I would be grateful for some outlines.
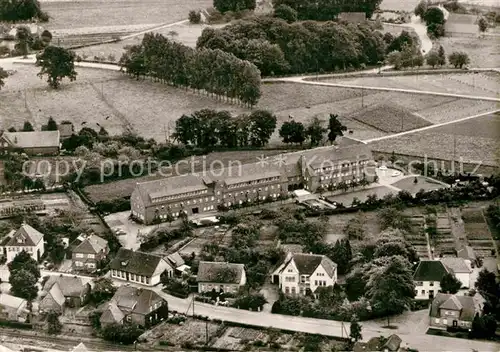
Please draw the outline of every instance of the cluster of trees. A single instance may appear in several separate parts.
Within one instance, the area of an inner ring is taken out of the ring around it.
[[[37,19],[43,22],[47,22],[49,18],[48,14],[42,11],[40,4],[38,0],[2,0],[0,3],[0,21],[8,21],[13,22],[30,20]]]
[[[424,64],[424,59],[416,41],[409,32],[403,31],[398,37],[393,37],[390,33],[386,33],[384,39],[388,45],[387,50],[388,54],[386,59],[389,64],[393,65],[396,70],[403,68],[411,67],[412,68],[416,66],[419,67]]]
[[[305,127],[303,123],[292,120],[284,122],[279,130],[279,134],[285,144],[293,143],[302,145],[309,138],[311,148],[312,147],[316,147],[322,142],[326,133],[328,132],[327,136],[330,143],[334,142],[338,136],[343,136],[343,134],[347,129],[338,119],[338,115],[330,114],[328,124],[328,128],[323,128],[323,122],[316,117]]]
[[[256,6],[256,0],[213,0],[213,4],[214,8],[221,13],[225,13],[230,11],[233,12],[237,12],[245,10],[254,10]]]
[[[479,274],[475,286],[476,290],[484,297],[485,301],[483,309],[482,316],[476,315],[473,320],[470,335],[470,337],[475,338],[491,339],[495,337],[497,327],[500,320],[500,282],[496,277],[494,273],[487,270],[488,269],[483,269]]]
[[[444,49],[442,45],[440,45],[438,50],[431,50],[426,56],[426,63],[433,68],[436,66],[442,66],[446,65],[446,57]]]
[[[186,145],[193,146],[205,149],[219,146],[227,148],[244,147],[250,146],[255,147],[263,147],[268,143],[270,138],[276,127],[276,116],[269,112],[264,110],[256,110],[249,114],[245,114],[241,115],[236,118],[232,117],[230,112],[226,111],[217,111],[208,109],[204,109],[195,112],[190,115],[184,115],[176,121],[174,138]]]
[[[206,48],[214,50],[219,49],[233,54],[240,59],[249,61],[257,66],[263,76],[311,72],[329,72],[350,67],[361,67],[365,65],[377,65],[384,61],[387,47],[382,34],[367,23],[358,25],[329,22],[320,23],[316,22],[301,22],[290,24],[280,18],[272,17],[255,17],[239,21],[220,29],[206,28],[198,39],[197,44],[198,49]]]
[[[453,65],[455,68],[459,68],[461,69],[465,66],[467,66],[470,62],[470,60],[468,54],[464,52],[453,52],[453,53],[449,55],[448,60],[452,66]]]
[[[320,2],[312,0],[273,0],[274,9],[284,5],[294,10],[297,14],[298,20],[309,20],[326,21],[336,19],[339,13],[344,12],[364,12],[369,19],[383,0],[325,0]]]
[[[424,20],[426,24],[428,33],[435,38],[437,38],[444,35],[445,30],[444,27],[445,21],[444,14],[442,10],[435,6],[431,6],[431,3],[427,0],[421,0],[419,4],[418,3],[414,10],[415,15],[420,16],[422,20]]]
[[[40,35],[33,35],[30,29],[26,26],[18,26],[16,32],[16,36],[15,38],[17,42],[15,46],[15,51],[12,55],[23,55],[25,58],[31,50],[41,50],[47,47],[50,43],[52,39],[52,34],[48,30],[44,30]]]
[[[120,60],[122,67],[126,69],[127,73],[136,77],[145,76],[179,87],[188,87],[198,91],[204,91],[220,97],[225,97],[252,106],[256,104],[260,97],[260,72],[252,63],[242,60],[231,54],[220,50],[202,49],[194,49],[179,43],[170,40],[159,34],[146,34],[141,44],[129,47]]]

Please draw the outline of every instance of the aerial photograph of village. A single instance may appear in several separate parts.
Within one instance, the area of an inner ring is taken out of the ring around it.
[[[0,352],[121,351],[500,352],[500,0],[0,0]]]

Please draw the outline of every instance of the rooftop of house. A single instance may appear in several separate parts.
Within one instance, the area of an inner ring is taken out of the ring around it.
[[[86,287],[81,277],[73,276],[67,276],[60,274],[62,275],[51,275],[44,285],[43,287],[43,291],[48,292],[57,284],[59,286],[64,297],[80,297],[83,291],[85,291]]]
[[[468,273],[472,272],[472,270],[467,263],[463,258],[449,257],[444,257],[439,260],[446,266],[446,267],[450,269],[455,273]]]
[[[151,312],[151,307],[154,307],[157,303],[165,301],[153,290],[134,287],[124,285],[119,287],[112,298],[105,306],[101,320],[108,323],[115,322],[119,322],[128,314],[134,313],[135,314],[145,315]]]
[[[110,269],[123,271],[142,276],[151,277],[162,260],[162,257],[152,254],[142,252],[138,251],[133,251],[122,247],[118,251],[115,257],[110,264]]]
[[[445,274],[449,273],[449,271],[441,261],[435,260],[424,260],[420,261],[417,267],[413,276],[413,281],[435,281],[439,282]]]
[[[457,253],[458,257],[460,257],[464,259],[476,260],[476,256],[474,250],[471,246],[464,246],[460,249],[459,249]]]
[[[336,270],[337,264],[332,261],[331,259],[324,255],[311,254],[297,253],[292,253],[289,257],[282,270],[292,261],[293,261],[298,270],[301,275],[312,275],[318,267],[321,265],[329,276],[329,277],[333,277]]]
[[[107,248],[108,242],[102,238],[94,234],[92,234],[81,241],[73,250],[73,252],[80,253],[95,254],[99,253]]]
[[[0,293],[0,305],[6,307],[8,307],[13,309],[17,309],[22,306],[22,305],[27,303],[27,301],[21,298],[4,293]]]
[[[74,128],[72,124],[62,124],[62,123],[58,125],[58,129],[60,133],[60,138],[64,138],[69,137],[73,134],[74,130]]]
[[[184,260],[179,253],[180,252],[174,252],[174,253],[167,255],[166,258],[170,264],[177,268],[185,264],[185,262]]]
[[[459,311],[460,313],[459,319],[465,321],[472,321],[475,315],[476,311],[476,305],[474,301],[473,297],[467,296],[461,296],[450,294],[438,293],[432,302],[430,312],[430,317],[440,317],[440,309],[455,311]]]
[[[244,264],[238,264],[222,262],[214,262],[200,261],[197,276],[197,282],[207,282],[233,284],[239,284],[243,275],[244,271]]]
[[[1,246],[22,246],[24,247],[29,246],[36,246],[39,242],[43,240],[44,235],[35,229],[31,226],[27,224],[22,224],[19,229],[15,231],[11,231],[2,241]]]
[[[33,131],[31,132],[4,132],[2,136],[13,148],[31,148],[54,147],[59,147],[60,143],[60,131]]]
[[[393,334],[387,339],[382,336],[380,337],[375,337],[371,338],[368,342],[356,342],[353,348],[353,352],[363,352],[386,351],[394,352],[399,350],[401,342],[402,342],[401,338],[397,335]]]
[[[52,297],[56,303],[60,306],[62,306],[63,305],[65,301],[65,297],[63,293],[62,288],[58,283],[56,283],[52,285],[50,289],[42,300],[42,302],[50,297]]]

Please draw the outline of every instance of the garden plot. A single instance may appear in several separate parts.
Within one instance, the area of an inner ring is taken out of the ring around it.
[[[479,208],[471,209],[462,209],[462,217],[464,224],[467,240],[470,246],[472,246],[477,254],[484,257],[492,256],[492,252],[495,248],[489,229],[482,212],[483,211]]]
[[[148,343],[156,345],[161,341],[167,341],[172,344],[179,346],[186,342],[190,342],[193,345],[205,345],[207,341],[207,336],[209,341],[215,336],[220,326],[217,323],[201,321],[202,320],[187,319],[182,325],[163,323],[158,325],[148,332]]]
[[[271,335],[265,330],[260,330],[248,328],[236,327],[228,327],[225,331],[210,347],[217,349],[233,351],[250,350],[247,345],[257,341],[261,341],[267,343]],[[298,342],[292,334],[279,333],[275,341],[282,348],[287,350],[293,347],[297,346]]]
[[[412,233],[405,233],[405,239],[413,246],[416,251],[419,258],[428,258],[428,253],[427,240],[425,235],[422,230],[424,225],[425,221],[424,217],[420,215],[415,215],[407,217],[411,223],[413,228],[417,230]]]
[[[431,238],[431,244],[434,248],[434,254],[438,255],[449,254],[455,254],[456,245],[454,236],[453,236],[449,217],[447,213],[438,213],[436,220],[436,227],[437,233],[436,238]]]

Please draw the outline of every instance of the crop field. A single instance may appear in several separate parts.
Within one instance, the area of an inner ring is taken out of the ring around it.
[[[429,74],[420,74],[415,70],[414,75],[406,76],[388,76],[374,77],[352,78],[339,78],[326,80],[326,82],[368,86],[407,89],[469,95],[475,96],[496,97],[499,91],[497,82],[500,77],[498,73],[483,73]]]
[[[431,123],[422,118],[410,113],[409,111],[396,106],[386,105],[380,105],[378,106],[370,107],[349,117],[355,120],[363,123],[367,125],[381,130],[384,132],[396,133],[423,127],[431,125]]]
[[[42,1],[42,10],[48,12],[51,17],[50,21],[46,26],[49,30],[83,27],[92,27],[126,25],[170,23],[186,19],[189,11],[195,9],[206,8],[212,6],[212,1],[208,0],[185,0],[181,1],[169,0],[116,0],[112,1],[102,0],[82,0],[80,1]]]
[[[399,154],[404,154],[412,156],[426,156],[430,159],[434,158],[445,160],[452,160],[455,153],[455,160],[473,164],[479,162],[487,166],[496,166],[500,146],[498,142],[500,139],[500,115],[491,114],[485,116],[439,127],[430,130],[413,133],[397,137],[370,143],[373,150],[389,153],[393,151]]]
[[[464,51],[469,55],[470,61],[470,67],[487,68],[498,67],[498,57],[500,53],[500,42],[497,37],[472,38],[468,37],[441,37],[438,42],[445,50],[448,54],[454,51]]]

